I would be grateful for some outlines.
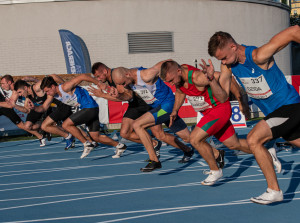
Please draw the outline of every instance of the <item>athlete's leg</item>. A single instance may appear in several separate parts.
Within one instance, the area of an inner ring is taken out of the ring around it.
[[[43,122],[41,126],[42,130],[43,130],[54,135],[54,134],[57,135],[61,136],[65,138],[68,136],[68,133],[63,129],[56,125],[56,122],[49,116],[47,116],[45,120]]]
[[[280,191],[279,187],[273,164],[272,158],[270,154],[263,144],[273,138],[271,129],[265,120],[261,120],[249,133],[247,137],[247,142],[249,146],[249,147],[252,152],[266,179],[269,188],[273,190]]]
[[[133,126],[134,130],[139,137],[144,146],[147,151],[149,155],[149,158],[150,160],[158,162],[158,159],[155,153],[151,139],[151,137],[147,131],[146,132],[146,128],[151,126],[155,125],[155,120],[153,116],[150,112],[148,112],[146,113],[136,120],[134,121]]]
[[[96,142],[97,142],[107,145],[115,147],[119,144],[118,142],[105,135],[101,135],[100,136],[99,131],[95,132],[89,132],[92,139]]]
[[[190,142],[192,145],[199,153],[207,163],[210,169],[211,170],[215,170],[215,171],[219,170],[219,169],[216,162],[214,154],[213,149],[210,144],[206,142],[206,140],[209,136],[206,132],[197,126],[196,126],[192,132],[191,133],[190,138]]]
[[[134,142],[142,144],[142,143],[139,137],[135,132],[132,126],[134,121],[135,120],[130,118],[124,117],[122,120],[121,128],[120,131],[120,135],[121,137]],[[152,142],[153,146],[156,146],[158,143],[158,141],[153,139],[152,138]],[[150,128],[154,136],[154,134],[156,130],[155,126],[151,127]]]
[[[222,143],[228,148],[232,150],[239,150],[249,154],[252,154],[252,152],[249,147],[246,139],[239,139],[235,133],[234,135],[233,135],[224,141]]]
[[[36,131],[32,130],[28,130],[25,126],[23,122],[19,122],[21,123],[16,124],[18,128],[19,127],[21,129],[22,129],[34,135],[39,139],[42,139],[43,138],[42,134],[41,134]]]
[[[185,152],[187,152],[191,151],[191,148],[187,146],[176,138],[174,135],[164,132],[163,128],[161,124],[160,124],[152,127],[151,126],[151,130],[153,134],[157,139],[166,143],[176,148],[180,149]],[[177,135],[182,138],[189,142],[189,135],[190,133],[187,128],[176,133]],[[186,130],[188,131],[185,131]]]
[[[83,143],[85,143],[87,140],[81,132],[76,126],[73,121],[69,118],[67,118],[63,123],[62,125],[63,129],[64,129],[71,134],[76,138]]]

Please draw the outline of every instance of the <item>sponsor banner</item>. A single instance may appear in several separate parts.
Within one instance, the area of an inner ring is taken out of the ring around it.
[[[59,32],[62,44],[64,54],[66,63],[67,73],[69,74],[73,74],[90,73],[91,71],[91,64],[89,55],[88,50],[83,40],[78,36],[67,30],[60,29]]]
[[[238,101],[230,101],[232,110],[232,115],[230,120],[235,128],[243,128],[247,127],[246,122],[245,116],[242,113],[239,108],[239,104]],[[197,124],[200,121],[203,116],[199,111],[198,113],[197,120]]]
[[[300,94],[300,75],[293,75],[292,78],[292,84],[298,93]]]

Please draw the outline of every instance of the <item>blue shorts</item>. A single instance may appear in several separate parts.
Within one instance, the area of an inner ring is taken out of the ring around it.
[[[170,115],[173,109],[174,102],[170,103],[164,103],[149,111],[154,117],[155,119],[155,125],[162,124],[164,123],[168,128],[170,121]],[[174,121],[172,126],[170,128],[171,131],[175,133],[180,131],[186,128],[187,126],[185,122],[178,116],[177,117]]]

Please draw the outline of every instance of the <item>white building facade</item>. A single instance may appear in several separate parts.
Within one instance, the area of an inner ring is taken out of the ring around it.
[[[66,73],[65,61],[58,31],[60,29],[66,29],[81,37],[87,45],[92,63],[100,61],[111,67],[123,66],[128,67],[142,66],[149,67],[161,60],[171,58],[181,63],[195,64],[195,60],[206,59],[210,58],[207,51],[207,44],[210,37],[217,31],[227,31],[240,43],[259,46],[265,43],[275,34],[289,26],[290,7],[277,1],[265,0],[232,1],[210,0],[117,0],[51,1],[40,0],[34,1],[17,1],[0,1],[0,74],[23,75],[38,75],[55,73],[60,74]],[[291,51],[288,47],[276,55],[277,64],[287,76],[291,74]],[[215,67],[219,69],[219,62],[213,60]],[[17,4],[15,3],[32,2],[25,4]],[[147,42],[138,42],[142,39]]]

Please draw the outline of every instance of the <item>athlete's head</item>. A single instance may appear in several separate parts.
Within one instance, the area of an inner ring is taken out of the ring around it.
[[[130,74],[130,69],[128,69],[123,67],[120,67],[113,69],[112,74],[112,78],[115,84],[117,85],[121,85],[125,87],[134,82],[134,81]]]
[[[233,38],[230,34],[225,32],[219,31],[214,34],[210,39],[208,45],[208,51],[209,55],[216,58],[221,61],[222,64],[227,65],[233,64],[237,62],[238,58],[237,52],[238,46],[234,39]]]
[[[167,61],[163,63],[161,67],[161,71],[160,76],[162,80],[171,84],[172,85],[179,85],[182,81],[181,73],[182,73],[181,67],[177,62],[173,61]]]
[[[56,93],[56,88],[58,85],[51,76],[46,76],[48,77],[44,77],[40,86],[40,87],[47,95],[54,96]]]
[[[1,85],[2,89],[9,91],[7,90],[13,90],[12,85],[14,82],[13,77],[10,75],[7,74],[2,77],[1,78]]]
[[[97,62],[93,64],[92,69],[92,73],[96,79],[103,83],[107,81],[107,74],[109,74],[109,68],[104,64],[100,62]]]
[[[28,95],[28,89],[30,86],[26,81],[22,80],[17,80],[14,85],[14,90],[17,91],[18,95],[20,96],[27,97]]]

